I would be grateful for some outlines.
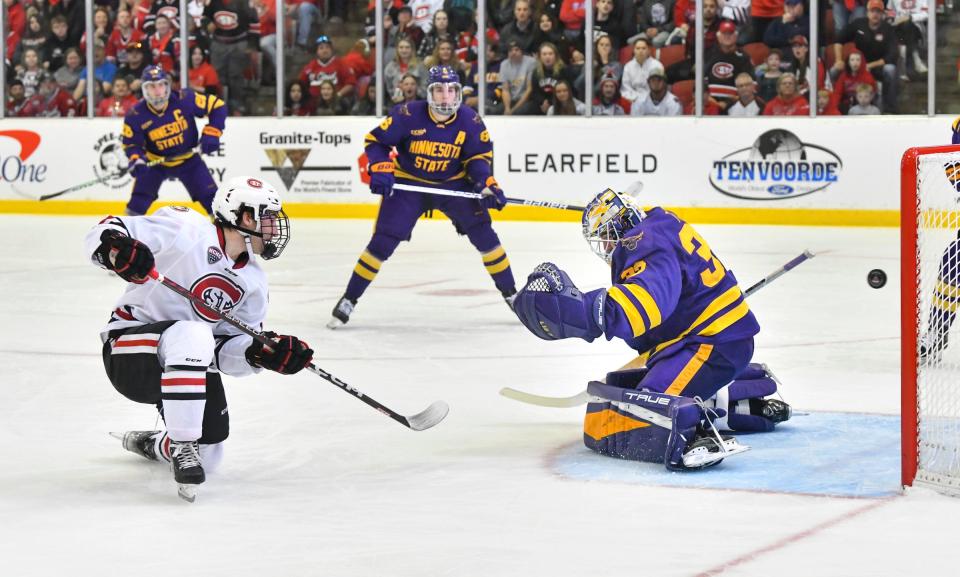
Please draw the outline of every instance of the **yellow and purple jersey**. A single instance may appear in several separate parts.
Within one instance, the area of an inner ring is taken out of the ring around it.
[[[199,139],[195,118],[207,116],[208,123],[201,132],[219,138],[224,128],[227,111],[224,101],[215,95],[203,95],[188,88],[178,92],[171,92],[167,106],[162,112],[158,112],[142,99],[125,115],[122,131],[122,139],[125,153],[131,162],[140,157],[147,161],[163,158],[169,159],[162,164],[169,167],[177,166],[193,156]]]
[[[492,173],[492,143],[488,132],[480,116],[464,104],[448,119],[440,122],[433,116],[426,101],[415,101],[395,106],[387,117],[365,137],[365,150],[371,165],[390,161],[391,148],[396,147],[397,155],[393,160],[396,180],[417,183],[425,183],[444,188],[469,190],[467,179],[474,183],[485,183]]]
[[[612,254],[612,284],[604,299],[602,328],[607,339],[622,338],[633,348],[648,358],[676,344],[689,342],[722,343],[751,337],[759,332],[759,326],[747,303],[732,271],[727,270],[695,229],[675,215],[658,207],[646,211],[646,217],[626,234]]]

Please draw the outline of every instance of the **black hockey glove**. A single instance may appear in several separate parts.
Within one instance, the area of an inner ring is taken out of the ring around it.
[[[247,362],[252,366],[257,366],[283,374],[294,374],[300,371],[312,360],[313,351],[306,342],[302,341],[296,337],[287,335],[278,335],[272,332],[262,333],[275,342],[267,349],[263,344],[256,340],[245,352]]]
[[[155,262],[153,254],[148,246],[115,230],[107,229],[101,235],[101,244],[95,254],[99,262],[107,268],[115,272],[126,281],[141,284],[148,280],[148,274],[153,270]]]

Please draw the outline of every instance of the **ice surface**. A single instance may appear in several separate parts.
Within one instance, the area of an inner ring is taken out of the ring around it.
[[[960,500],[916,490],[900,497],[831,497],[795,487],[857,477],[888,494],[899,407],[898,231],[889,229],[699,226],[715,251],[746,287],[809,247],[821,253],[749,299],[763,327],[755,354],[784,381],[784,398],[811,417],[795,417],[782,441],[801,447],[797,459],[775,458],[777,436],[743,439],[755,449],[698,476],[729,479],[730,490],[664,486],[665,469],[647,481],[627,464],[592,456],[575,476],[561,465],[571,451],[582,457],[582,409],[550,409],[519,404],[496,394],[503,385],[556,396],[567,396],[633,357],[621,342],[539,341],[519,325],[494,289],[476,251],[445,221],[424,221],[384,267],[346,327],[334,332],[323,328],[371,231],[370,221],[293,221],[293,240],[281,258],[266,265],[271,281],[270,329],[303,337],[317,350],[316,364],[403,414],[416,413],[440,398],[452,407],[448,419],[429,431],[411,432],[312,374],[227,379],[232,428],[222,469],[210,475],[194,505],[179,500],[170,472],[124,451],[108,431],[153,427],[153,407],[132,404],[115,392],[103,374],[98,334],[123,283],[84,262],[80,237],[98,218],[1,216],[7,247],[0,257],[0,313],[7,321],[0,342],[3,400],[0,415],[0,576],[408,576],[753,575],[762,576],[955,575],[960,562],[957,543]],[[498,223],[497,228],[519,280],[545,259],[565,268],[583,290],[608,283],[607,267],[586,248],[575,223]],[[886,270],[891,281],[882,290],[869,289],[865,276],[874,267]],[[845,466],[834,470],[828,457],[843,451]]]

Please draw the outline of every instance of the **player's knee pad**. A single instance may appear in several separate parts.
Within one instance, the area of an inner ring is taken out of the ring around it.
[[[164,367],[181,365],[208,366],[211,362],[213,357],[215,344],[211,325],[201,321],[177,321],[162,333],[158,346],[158,353],[161,363]]]
[[[601,454],[623,459],[665,464],[670,469],[683,468],[683,454],[688,445],[695,441],[697,429],[704,417],[702,410],[694,400],[650,391],[619,388],[592,381],[588,386],[588,393],[604,401],[588,403],[584,424],[584,442],[587,447]]]
[[[746,369],[740,373],[734,381],[719,390],[713,399],[707,401],[707,405],[719,409],[721,415],[716,422],[718,429],[745,432],[768,432],[774,430],[776,424],[789,419],[792,413],[790,406],[782,401],[764,398],[777,393],[777,382],[764,364],[750,363]]]
[[[380,232],[376,232],[371,239],[367,246],[367,250],[374,256],[383,261],[390,258],[402,240],[401,238]]]

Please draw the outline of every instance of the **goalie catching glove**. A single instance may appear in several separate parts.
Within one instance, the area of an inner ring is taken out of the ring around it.
[[[545,340],[555,340],[575,337],[591,342],[603,333],[602,326],[602,308],[606,291],[599,289],[585,294],[578,289],[567,274],[552,263],[542,263],[528,277],[527,283],[517,295],[514,304],[514,310],[521,321],[533,334]]]
[[[283,374],[294,374],[298,372],[311,362],[314,352],[307,343],[293,336],[285,335],[278,335],[272,332],[266,332],[262,334],[275,342],[268,347],[256,339],[246,351],[246,359],[251,366],[260,367]]]
[[[116,272],[124,280],[138,284],[143,284],[148,279],[148,275],[154,268],[154,257],[149,247],[140,241],[127,236],[116,230],[104,230],[101,235],[101,244],[95,253],[96,258],[100,264],[109,270]]]

